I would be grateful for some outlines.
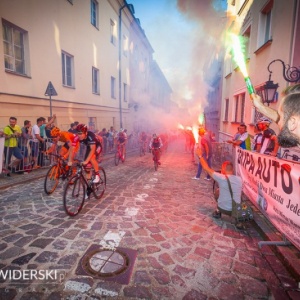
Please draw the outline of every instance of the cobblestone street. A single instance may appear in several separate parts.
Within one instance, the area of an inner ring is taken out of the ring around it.
[[[63,183],[59,186],[53,194],[46,195],[43,187],[44,179],[42,178],[1,190],[0,265],[2,276],[0,282],[0,299],[52,299],[186,299],[300,299],[298,283],[274,254],[269,246],[257,247],[262,238],[253,223],[247,223],[245,230],[238,230],[228,215],[217,221],[211,217],[216,204],[212,196],[212,182],[203,180],[205,173],[199,181],[190,179],[195,175],[196,167],[189,154],[183,152],[183,145],[178,142],[171,144],[167,152],[162,155],[162,164],[156,173],[149,153],[142,157],[137,154],[130,154],[125,162],[115,166],[112,159],[103,163],[107,177],[107,187],[103,198],[97,201],[93,196],[85,202],[83,209],[78,216],[71,218],[65,214],[62,203]],[[98,247],[123,249],[129,253],[129,269],[125,278],[97,278],[82,271],[81,259],[89,249],[93,249]],[[39,274],[53,270],[49,278],[38,278],[3,279],[4,274],[25,274],[12,271],[34,270]]]

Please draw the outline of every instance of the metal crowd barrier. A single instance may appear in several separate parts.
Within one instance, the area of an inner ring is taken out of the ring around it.
[[[213,142],[212,145],[212,165],[214,169],[219,170],[220,170],[223,162],[226,161],[231,161],[234,165],[234,150],[233,145],[225,142],[218,143],[220,142]]]
[[[25,140],[18,137],[18,143],[16,147],[4,147],[2,169],[2,173],[19,172],[23,172],[30,171],[35,168],[47,167],[52,164],[53,157],[45,154],[45,151],[49,149],[52,145],[52,139],[47,138],[43,143],[30,140]],[[15,151],[21,152],[22,157],[21,161],[14,156]],[[16,139],[14,138],[10,138],[5,140],[8,145],[10,145],[10,139]],[[13,149],[17,147],[19,149]],[[56,152],[58,151],[56,148]]]

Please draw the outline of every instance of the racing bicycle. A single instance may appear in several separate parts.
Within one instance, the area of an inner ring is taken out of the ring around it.
[[[83,163],[77,163],[77,174],[69,179],[69,180],[65,187],[64,191],[63,200],[64,208],[66,212],[69,216],[76,216],[82,209],[85,201],[92,193],[96,199],[101,199],[105,191],[106,187],[106,174],[104,169],[99,166],[99,173],[100,181],[97,183],[92,183],[95,177],[95,173],[94,169],[90,169],[91,175],[92,175],[90,179],[87,179],[85,175],[86,171],[89,167],[81,165]]]
[[[44,189],[45,193],[49,195],[53,193],[58,185],[60,180],[60,179],[64,181],[65,179],[69,177],[75,172],[74,167],[70,167],[67,165],[67,161],[63,159],[64,158],[60,155],[54,154],[48,154],[54,157],[55,161],[55,163],[51,166],[46,175],[44,182]]]
[[[124,144],[118,144],[117,146],[117,150],[116,150],[114,159],[116,167],[117,166],[118,166],[120,159],[123,163],[125,161],[125,157],[126,155],[125,153],[123,158],[123,147],[125,147]]]
[[[158,167],[160,164],[158,158],[158,153],[161,151],[160,148],[152,148],[153,157],[154,167],[155,171],[157,171]]]

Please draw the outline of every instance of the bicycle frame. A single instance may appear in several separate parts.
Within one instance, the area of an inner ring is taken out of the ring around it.
[[[158,149],[152,148],[153,158],[154,164],[154,168],[156,172],[158,168],[159,163],[158,165],[158,154],[160,150],[161,149]]]

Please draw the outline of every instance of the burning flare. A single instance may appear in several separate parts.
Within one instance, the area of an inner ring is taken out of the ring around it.
[[[252,84],[249,76],[247,70],[244,55],[245,50],[245,46],[243,43],[243,37],[236,35],[232,33],[228,33],[228,37],[231,48],[231,53],[233,57],[234,60],[239,67],[244,77],[244,79],[246,83],[247,89],[250,95],[256,92]]]

